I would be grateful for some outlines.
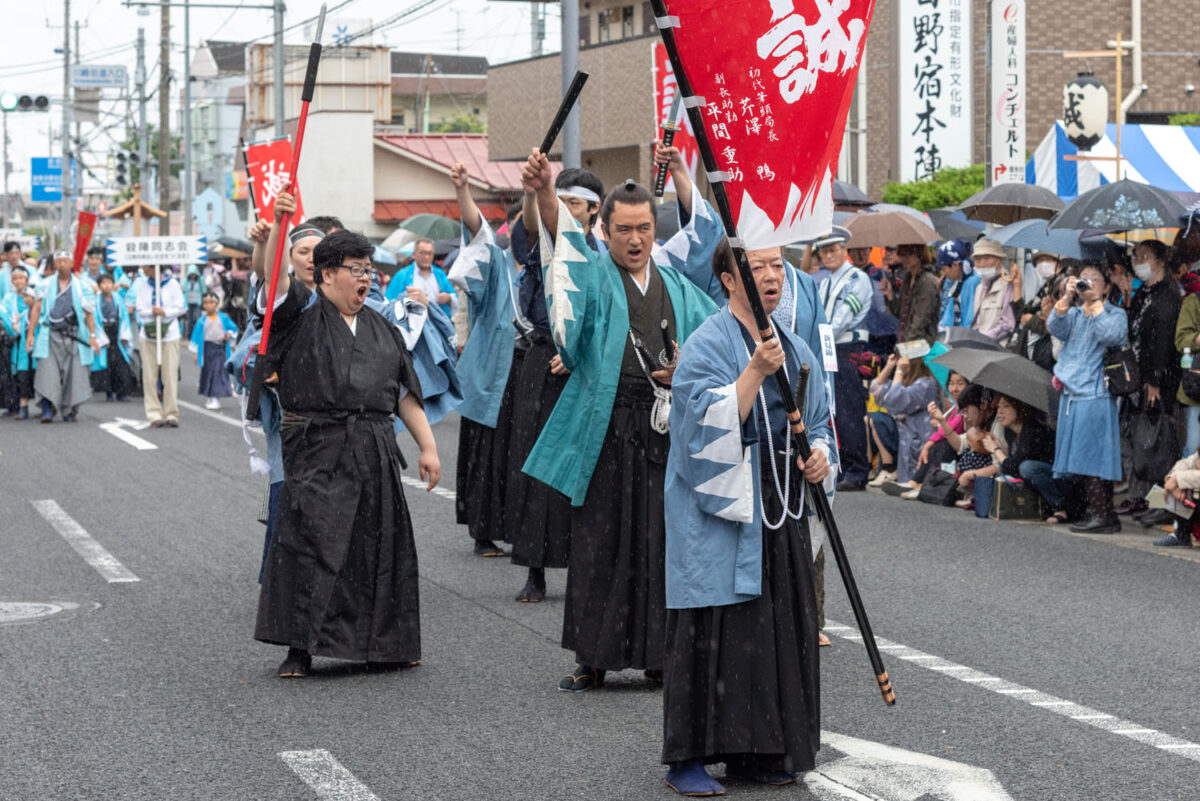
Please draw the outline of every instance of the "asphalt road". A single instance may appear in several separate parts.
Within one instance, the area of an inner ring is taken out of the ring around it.
[[[554,689],[573,659],[558,646],[565,575],[551,573],[549,600],[537,606],[513,603],[523,572],[505,560],[474,558],[465,529],[454,524],[452,495],[406,488],[419,545],[424,666],[383,674],[323,659],[307,681],[281,681],[273,675],[283,651],[251,640],[263,528],[256,520],[266,480],[251,475],[232,400],[215,416],[187,406],[179,430],[125,430],[158,447],[140,451],[99,424],[142,417],[139,404],[87,403],[75,425],[0,422],[0,799],[531,799],[664,799],[660,692],[632,672],[611,677],[607,688],[576,697]],[[894,709],[881,704],[862,645],[854,639],[853,619],[830,560],[827,608],[836,645],[822,651],[822,728],[830,734],[820,759],[828,775],[788,789],[729,785],[737,798],[1018,799],[1195,799],[1200,797],[1200,711],[1193,669],[1200,630],[1195,609],[1197,560],[1148,548],[1146,534],[1088,539],[1038,525],[995,524],[961,512],[860,493],[837,500],[836,508],[858,581],[898,696]],[[111,583],[71,545],[82,540],[67,521],[65,537],[45,515],[48,499],[138,580]],[[48,601],[79,605],[59,615],[22,623],[4,622],[4,603]],[[457,422],[437,427],[446,490],[453,491]],[[954,766],[918,754],[991,771],[991,783],[954,785]],[[195,369],[188,367],[181,396],[197,406]],[[855,762],[842,736],[868,742]]]

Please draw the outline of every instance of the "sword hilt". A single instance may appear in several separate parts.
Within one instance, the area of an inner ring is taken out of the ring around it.
[[[665,185],[669,172],[668,164],[659,164],[656,174],[654,184],[654,195],[659,198],[663,197],[665,189]],[[662,143],[662,147],[671,147],[674,137],[678,128],[673,123],[669,123],[663,126]]]

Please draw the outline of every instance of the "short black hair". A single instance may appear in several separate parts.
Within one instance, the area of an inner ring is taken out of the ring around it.
[[[217,294],[211,291],[205,291],[202,296],[202,301],[207,300],[211,300],[219,302],[220,299]]]
[[[333,216],[324,215],[320,216],[307,217],[303,222],[295,225],[296,229],[308,227],[315,228],[327,235],[334,230],[345,230],[345,226],[339,218]]]
[[[4,243],[3,248],[3,252],[7,253],[13,250],[21,251],[21,246],[19,242],[11,240],[9,240]]]
[[[113,276],[107,272],[101,272],[96,279],[97,284],[106,281],[113,282],[114,280]]]
[[[524,205],[522,201],[516,201],[507,208],[506,213],[506,220],[511,224],[521,213]]]
[[[722,237],[714,251],[712,259],[712,271],[718,282],[725,297],[729,298],[729,291],[720,277],[727,273],[733,275],[736,268],[736,261],[734,252],[727,238]]]
[[[1135,252],[1138,247],[1144,247],[1149,249],[1156,260],[1166,262],[1170,248],[1163,242],[1155,239],[1150,239],[1138,243],[1134,248]]]
[[[106,249],[103,247],[95,246],[90,248],[86,252],[86,256],[89,257],[95,256],[104,257],[106,256]]]
[[[580,168],[566,168],[559,173],[555,180],[555,190],[562,190],[577,186],[593,191],[599,198],[605,198],[605,192],[603,183],[595,174],[588,170]],[[590,222],[594,226],[597,214],[592,214]]]
[[[1079,270],[1079,276],[1086,269],[1092,269],[1097,271],[1105,282],[1106,287],[1111,286],[1112,282],[1111,269],[1107,263],[1100,261],[1087,261],[1082,264]]]
[[[960,393],[957,403],[958,408],[963,409],[969,406],[974,406],[978,408],[982,408],[984,404],[983,393],[983,389],[982,385],[971,383]]]
[[[345,230],[338,230],[323,238],[313,250],[314,282],[321,285],[323,270],[328,269],[339,269],[347,258],[373,258],[374,247],[361,233]]]
[[[607,226],[615,209],[615,204],[620,203],[631,205],[647,205],[651,213],[651,217],[655,222],[656,208],[654,195],[647,189],[632,179],[627,179],[611,190],[605,198],[600,210],[600,217],[603,222]]]

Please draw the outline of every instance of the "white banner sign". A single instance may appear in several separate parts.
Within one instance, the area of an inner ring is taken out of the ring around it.
[[[111,238],[107,240],[107,262],[110,267],[123,266],[181,265],[202,264],[208,261],[206,238],[202,236],[164,236],[160,237],[133,237]]]
[[[899,53],[897,74],[899,103],[899,175],[901,182],[929,178],[944,167],[965,167],[972,163],[971,0],[899,0]]]
[[[991,142],[990,155],[992,184],[1024,182],[1026,161],[1026,15],[1025,0],[994,0],[992,7],[991,34],[991,57],[990,128]]]

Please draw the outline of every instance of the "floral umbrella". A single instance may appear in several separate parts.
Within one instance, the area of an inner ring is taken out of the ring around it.
[[[1053,217],[1046,226],[1049,230],[1060,229],[1093,230],[1109,233],[1176,225],[1185,210],[1184,203],[1170,192],[1145,184],[1124,179],[1086,192]]]

